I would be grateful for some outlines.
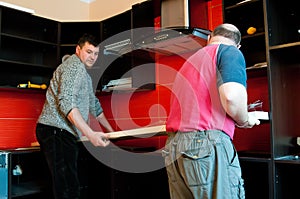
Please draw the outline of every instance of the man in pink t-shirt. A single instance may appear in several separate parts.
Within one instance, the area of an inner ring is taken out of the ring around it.
[[[166,125],[167,131],[169,135],[165,148],[163,152],[168,173],[170,194],[172,199],[194,199],[199,198],[227,199],[244,198],[245,196],[240,166],[237,154],[232,142],[235,126],[243,128],[250,128],[260,123],[258,119],[248,116],[247,101],[245,61],[244,57],[239,49],[241,37],[239,30],[234,26],[230,24],[222,24],[215,29],[208,38],[208,45],[198,51],[187,60],[178,72],[172,88],[171,106]]]

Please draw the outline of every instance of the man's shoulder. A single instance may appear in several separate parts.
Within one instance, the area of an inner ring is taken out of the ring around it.
[[[239,52],[240,50],[236,47],[232,45],[220,44],[219,47],[219,51],[224,51],[235,52]]]
[[[85,72],[85,68],[84,65],[76,55],[72,55],[72,56],[68,58],[69,59],[59,65],[60,70],[65,71],[83,72]]]

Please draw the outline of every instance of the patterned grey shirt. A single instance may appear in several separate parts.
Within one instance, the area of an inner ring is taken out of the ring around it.
[[[60,65],[58,67],[54,73],[49,86],[47,90],[45,103],[41,114],[37,122],[44,124],[52,126],[63,129],[68,131],[77,137],[81,137],[82,133],[73,125],[69,121],[67,118],[68,113],[74,108],[78,108],[84,119],[84,120],[88,121],[89,112],[96,117],[101,114],[103,110],[99,101],[96,97],[93,90],[92,84],[92,80],[86,69],[84,65],[78,57],[74,54],[65,61]]]

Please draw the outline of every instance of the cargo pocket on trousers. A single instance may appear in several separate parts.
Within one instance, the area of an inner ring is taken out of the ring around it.
[[[213,173],[212,171],[214,166],[214,162],[212,154],[213,152],[213,147],[209,140],[206,137],[205,139],[197,140],[194,141],[190,150],[185,150],[187,151],[182,152],[182,156],[183,166],[186,173],[186,179],[189,184],[189,186],[210,185],[213,177]]]

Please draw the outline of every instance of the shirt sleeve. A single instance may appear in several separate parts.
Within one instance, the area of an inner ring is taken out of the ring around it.
[[[218,87],[224,83],[231,82],[236,82],[241,84],[245,86],[246,87],[247,76],[246,75],[246,65],[244,57],[242,53],[239,49],[234,46],[222,45],[222,44],[219,46],[217,58]]]
[[[91,111],[90,112],[96,117],[100,115],[103,111],[102,107],[99,101],[95,96],[94,98],[94,105],[96,106],[93,106]]]
[[[90,102],[89,111],[92,115],[96,117],[100,115],[103,111],[101,104],[98,98],[96,97],[94,92],[93,91],[92,84],[92,80],[89,75],[89,77],[88,80],[90,89],[88,89],[92,92],[89,92],[90,98]]]
[[[84,70],[74,64],[70,66],[66,66],[61,74],[61,76],[59,82],[58,90],[59,110],[61,110],[66,117],[70,111],[74,108],[78,107],[77,99],[79,101],[79,97],[77,96],[80,91],[81,87],[81,83],[84,82],[85,76]]]

